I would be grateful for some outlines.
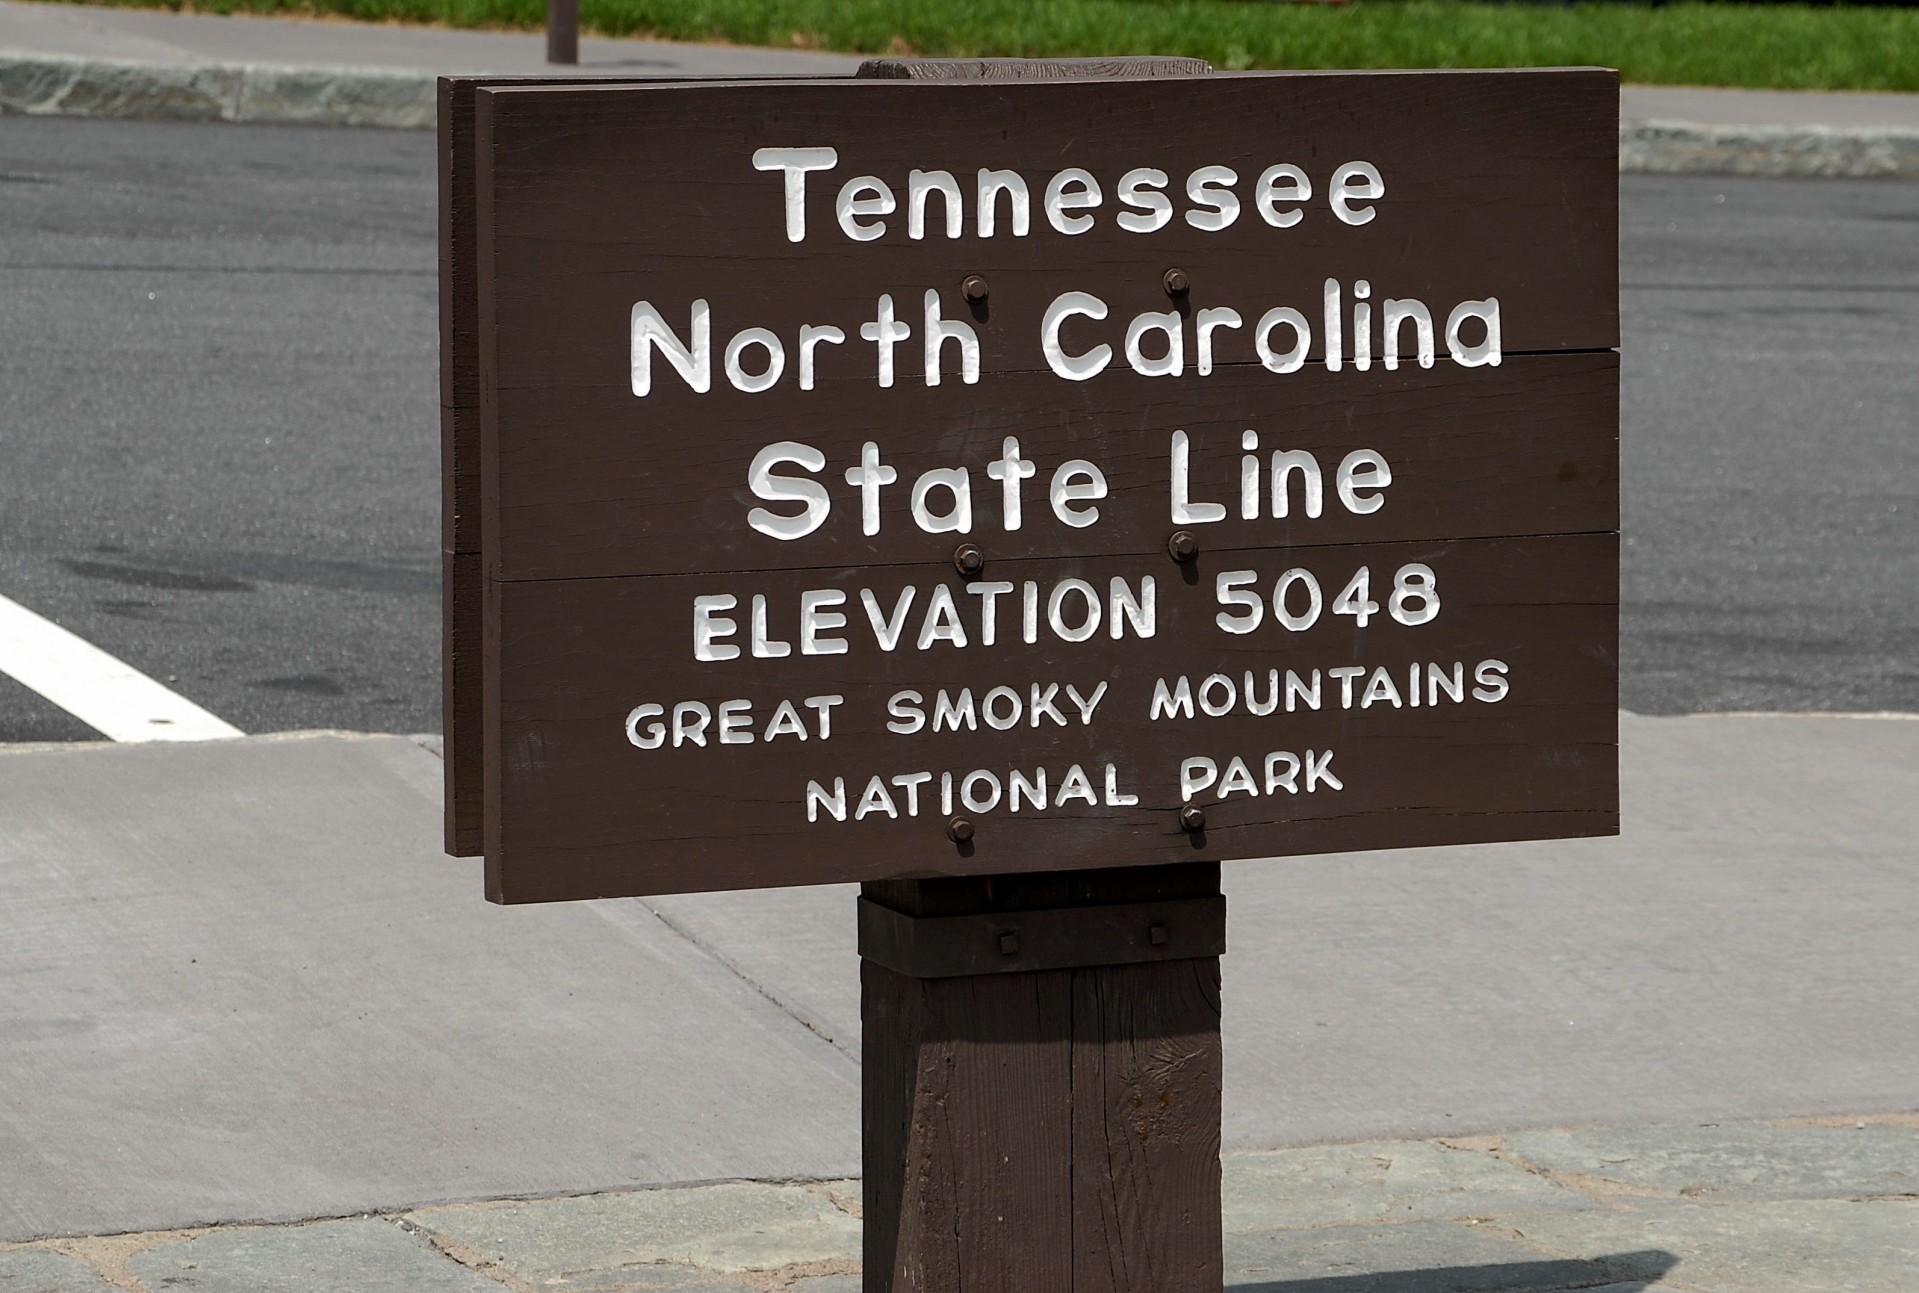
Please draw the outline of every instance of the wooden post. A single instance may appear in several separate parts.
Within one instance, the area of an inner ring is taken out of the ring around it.
[[[1069,872],[1042,872],[866,883],[859,903],[862,968],[864,1293],[1216,1293],[1222,1287],[1220,974],[1225,915],[1217,862]],[[1213,69],[1199,59],[1131,58],[1107,60],[871,60],[857,74],[863,79],[1010,80],[1204,75]]]
[[[864,1293],[1219,1293],[1223,1274],[1219,1155],[1221,1104],[1219,957],[1224,948],[1224,906],[1217,862],[1131,868],[868,883],[859,904],[863,971]]]
[[[559,65],[576,65],[578,61],[578,0],[547,0],[546,34],[547,40],[547,63]]]

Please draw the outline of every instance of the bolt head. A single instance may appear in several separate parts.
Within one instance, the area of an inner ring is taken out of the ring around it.
[[[1169,941],[1170,935],[1167,925],[1156,923],[1149,928],[1149,940],[1152,946],[1165,946]]]
[[[964,544],[955,550],[953,559],[956,569],[963,575],[971,576],[982,572],[986,560],[981,549],[974,544]]]
[[[1189,277],[1183,269],[1174,268],[1166,271],[1163,277],[1164,290],[1170,295],[1177,296],[1188,294],[1191,285]]]
[[[964,817],[955,817],[949,822],[947,833],[950,839],[957,843],[964,843],[971,840],[974,835],[974,827],[970,820]]]
[[[962,294],[967,301],[977,304],[986,300],[989,294],[989,286],[987,281],[982,275],[974,274],[967,277],[962,284]]]
[[[1173,533],[1168,540],[1167,549],[1173,559],[1182,563],[1193,561],[1198,556],[1199,548],[1196,537],[1190,531],[1180,530]]]
[[[1182,829],[1188,832],[1196,833],[1204,830],[1206,824],[1204,811],[1197,806],[1189,804],[1182,808],[1179,815],[1179,819]]]
[[[998,942],[999,949],[1002,955],[1009,956],[1017,954],[1019,947],[1019,938],[1016,932],[1004,932],[999,935]]]

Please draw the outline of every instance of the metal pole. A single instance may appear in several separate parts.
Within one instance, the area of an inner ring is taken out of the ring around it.
[[[578,65],[578,0],[547,0],[546,32],[547,36],[547,63],[559,65]]]

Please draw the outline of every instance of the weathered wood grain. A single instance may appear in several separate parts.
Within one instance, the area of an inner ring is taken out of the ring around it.
[[[1170,56],[1053,59],[993,58],[927,59],[871,59],[862,64],[856,75],[862,79],[933,81],[1016,81],[1183,76],[1211,74],[1212,65],[1202,59]]]
[[[472,84],[442,77],[438,86],[438,185],[443,589],[442,594],[444,848],[452,856],[475,856],[483,850],[482,794],[484,719],[480,608],[480,453],[476,231],[474,213],[475,158]]]
[[[1073,1293],[1130,1293],[1144,1289],[1181,1293],[1213,1293],[1223,1280],[1220,1147],[1222,1077],[1220,969],[1217,957],[1073,971]]]
[[[865,1288],[889,1293],[1072,1288],[1074,1171],[1071,1074],[1072,1022],[1071,970],[931,981],[908,978],[868,962],[862,965],[862,1021],[873,1050],[863,1050]]]
[[[445,851],[454,856],[476,856],[482,851],[483,709],[481,655],[481,456],[475,122],[475,89],[484,84],[550,84],[566,78],[441,77],[438,83],[438,188],[443,588],[443,704]]]
[[[442,552],[443,799],[445,852],[456,857],[479,856],[483,851],[484,706],[483,609],[484,583],[479,552]]]
[[[1221,1277],[1219,1165],[1220,1019],[1217,957],[1142,964],[927,980],[863,962],[864,1286],[868,1293],[1058,1290],[1062,1293],[1216,1293]],[[939,919],[1040,914],[1053,921],[1095,918],[1112,903],[1218,900],[1217,863],[871,884],[865,896],[905,915]]]
[[[483,86],[608,85],[672,81],[682,83],[699,78],[596,77],[568,76],[441,76],[437,86],[438,122],[442,472],[442,548],[449,554],[482,552],[482,463],[477,221],[476,91]],[[449,671],[444,680],[446,851],[456,856],[476,855],[481,847],[483,711],[478,673],[455,676]],[[476,587],[443,595],[443,638],[448,642],[481,639],[480,600]],[[459,569],[468,580],[478,578],[478,563],[461,563]],[[477,669],[477,652],[467,663]]]

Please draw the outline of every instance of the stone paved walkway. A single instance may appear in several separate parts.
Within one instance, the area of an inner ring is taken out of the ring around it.
[[[1227,1155],[1223,1161],[1227,1293],[1537,1293],[1574,1289],[1621,1293],[1903,1293],[1919,1288],[1919,1115],[1726,1125],[1535,1131],[1500,1137],[1374,1142]],[[535,1200],[486,1202],[278,1226],[220,1228],[41,1242],[0,1248],[0,1292],[13,1293],[472,1293],[571,1289],[583,1293],[850,1293],[859,1291],[859,1181],[732,1183]]]

